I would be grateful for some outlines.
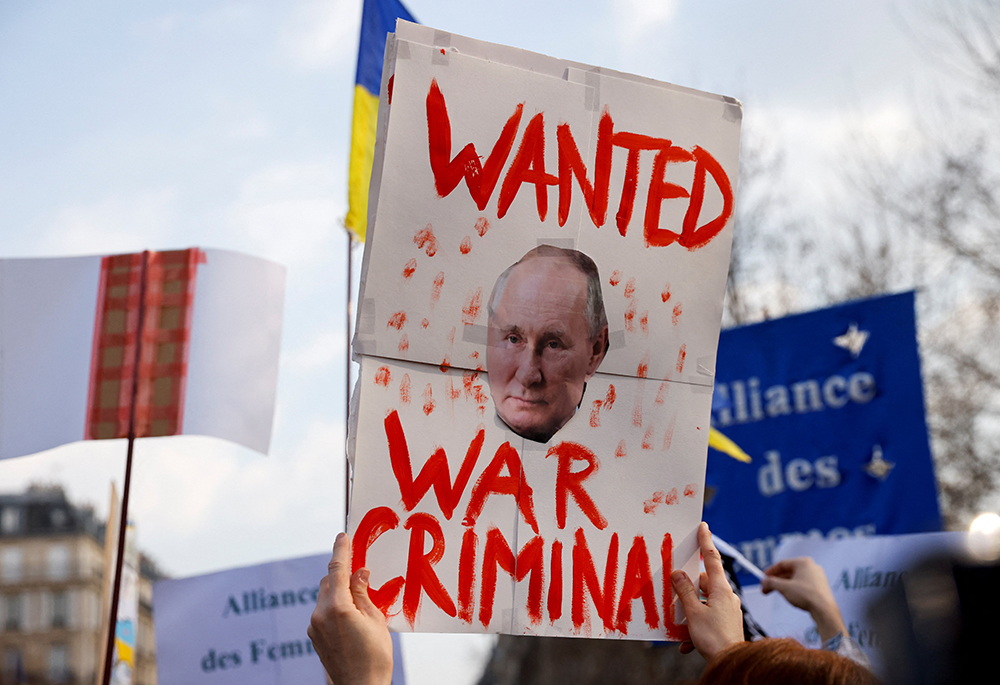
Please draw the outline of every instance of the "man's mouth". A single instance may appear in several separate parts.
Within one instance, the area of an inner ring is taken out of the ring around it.
[[[518,406],[533,407],[541,406],[547,404],[546,400],[539,398],[538,399],[509,396],[508,399],[514,401]]]

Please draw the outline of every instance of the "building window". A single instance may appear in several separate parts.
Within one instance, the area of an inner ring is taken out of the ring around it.
[[[21,512],[20,508],[13,506],[8,506],[0,510],[0,534],[14,534],[20,532],[21,526]]]
[[[5,581],[10,582],[17,582],[21,580],[22,576],[22,570],[23,554],[21,549],[14,547],[9,547],[0,551],[0,578]]]
[[[52,593],[52,603],[51,626],[54,628],[64,628],[68,626],[69,622],[69,608],[68,593],[64,591]]]
[[[67,578],[69,574],[70,551],[66,545],[59,544],[50,546],[48,553],[48,570],[50,578],[56,580],[62,580]]]
[[[21,630],[24,616],[24,603],[23,594],[17,594],[13,595],[7,595],[4,602],[5,606],[4,629],[14,631]]]
[[[2,678],[4,683],[20,683],[25,681],[24,674],[24,669],[22,656],[19,650],[15,648],[8,648],[4,650],[2,666]]]
[[[49,680],[53,683],[66,683],[70,681],[69,662],[69,651],[67,646],[63,644],[53,644],[49,650]]]

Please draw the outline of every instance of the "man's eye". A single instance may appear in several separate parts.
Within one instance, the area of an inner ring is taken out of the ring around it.
[[[520,338],[517,336],[513,334],[509,334],[505,339],[508,343],[514,344],[518,344],[520,342]]]
[[[562,345],[561,342],[554,340],[547,342],[547,348],[550,349],[562,349]]]

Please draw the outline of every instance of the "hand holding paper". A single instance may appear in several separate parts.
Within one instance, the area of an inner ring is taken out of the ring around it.
[[[800,557],[781,561],[766,569],[764,578],[761,583],[761,589],[765,595],[777,589],[793,606],[809,612],[815,623],[821,639],[825,641],[841,633],[847,633],[846,627],[833,595],[823,568],[809,557]]]
[[[692,644],[705,659],[709,660],[728,646],[744,640],[740,601],[731,588],[725,574],[720,555],[713,544],[708,524],[701,522],[698,531],[698,539],[706,570],[700,576],[700,587],[707,600],[703,605],[691,580],[685,572],[678,570],[671,575],[674,591],[685,609]]]
[[[329,567],[329,575],[321,580],[317,603],[307,632],[328,674],[336,685],[363,685],[390,684],[392,677],[392,642],[382,613],[372,602],[368,594],[369,571],[363,567],[350,575],[350,538],[342,532],[336,539]]]

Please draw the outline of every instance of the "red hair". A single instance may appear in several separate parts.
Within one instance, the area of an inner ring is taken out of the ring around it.
[[[830,651],[806,648],[791,638],[781,638],[738,643],[719,653],[708,665],[699,681],[699,685],[754,685],[758,684],[777,685],[878,685],[879,681],[871,671],[848,658]]]

